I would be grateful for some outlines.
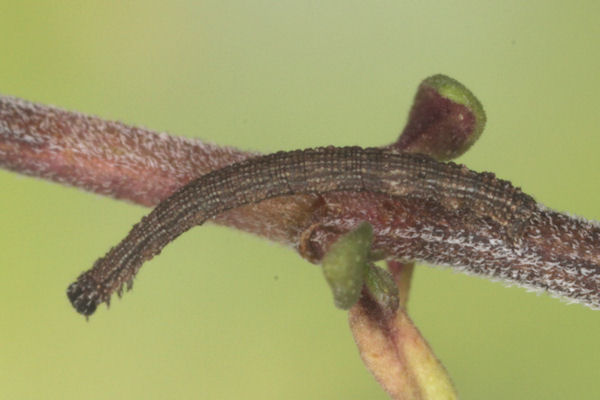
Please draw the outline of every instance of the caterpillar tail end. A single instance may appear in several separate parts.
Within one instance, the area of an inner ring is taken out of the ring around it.
[[[98,285],[92,278],[85,274],[83,274],[73,283],[67,288],[67,297],[77,312],[87,317],[91,315],[96,311],[97,307],[102,301],[102,297],[98,289]]]

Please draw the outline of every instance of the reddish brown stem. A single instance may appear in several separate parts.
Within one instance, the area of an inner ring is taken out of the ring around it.
[[[309,195],[285,197],[233,210],[218,216],[215,221],[296,246],[306,258],[318,262],[334,238],[362,221],[369,221],[374,227],[375,247],[386,255],[454,266],[465,271],[558,292],[570,290],[572,284],[588,292],[584,297],[596,296],[599,242],[598,229],[595,225],[543,209],[524,233],[522,245],[514,246],[499,236],[493,225],[465,227],[464,235],[457,237],[447,235],[465,222],[448,218],[440,218],[435,206],[426,202],[401,202],[378,194],[341,192],[319,196]],[[147,205],[154,204],[194,177],[207,171],[249,157],[249,153],[155,133],[121,124],[6,97],[0,97],[0,165],[16,171],[50,179]]]

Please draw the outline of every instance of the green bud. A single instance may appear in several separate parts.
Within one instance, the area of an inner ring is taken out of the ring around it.
[[[323,259],[322,266],[325,278],[331,288],[334,298],[334,302],[337,307],[343,309],[349,309],[358,301],[369,267],[369,255],[373,237],[372,227],[369,223],[363,222],[355,229],[340,237],[331,247]]]

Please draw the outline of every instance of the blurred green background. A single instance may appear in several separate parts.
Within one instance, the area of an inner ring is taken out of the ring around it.
[[[322,145],[380,145],[392,141],[402,127],[418,83],[430,74],[443,73],[460,80],[480,98],[488,113],[488,126],[479,142],[460,161],[477,170],[490,170],[518,185],[550,207],[600,220],[599,101],[600,81],[599,2],[523,1],[488,2],[328,1],[202,1],[2,2],[0,6],[0,92],[169,132],[264,152]],[[180,238],[142,270],[131,293],[99,310],[88,323],[73,311],[64,294],[68,284],[128,231],[148,209],[0,170],[0,399],[216,398],[221,399],[383,399],[387,398],[361,363],[347,326],[346,313],[335,309],[320,271],[289,250],[234,230],[212,226],[197,228]],[[412,316],[450,372],[463,399],[600,399],[600,312],[442,269],[418,266],[409,305]]]

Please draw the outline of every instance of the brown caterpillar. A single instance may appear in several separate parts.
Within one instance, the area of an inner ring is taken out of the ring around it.
[[[517,240],[523,228],[536,208],[534,199],[506,181],[498,179],[491,173],[478,173],[453,163],[440,163],[425,155],[392,152],[377,148],[343,147],[329,147],[276,153],[246,160],[209,173],[194,180],[163,201],[148,215],[132,228],[127,237],[94,264],[93,268],[83,273],[67,290],[68,297],[77,311],[86,316],[91,315],[101,302],[108,302],[113,292],[120,292],[124,284],[131,285],[133,278],[143,263],[159,253],[170,242],[189,229],[227,210],[279,196],[314,193],[320,194],[337,191],[348,191],[381,193],[397,198],[411,198],[432,201],[451,212],[463,213],[470,220],[484,219],[494,222],[504,229],[507,242]]]

